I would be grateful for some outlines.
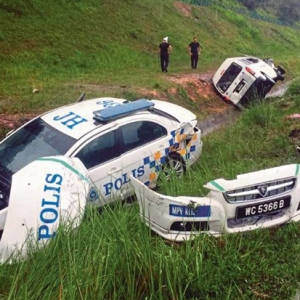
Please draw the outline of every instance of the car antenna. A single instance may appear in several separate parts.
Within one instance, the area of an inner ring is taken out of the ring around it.
[[[84,97],[85,97],[85,93],[82,93],[81,95],[76,102],[80,102],[83,101]]]

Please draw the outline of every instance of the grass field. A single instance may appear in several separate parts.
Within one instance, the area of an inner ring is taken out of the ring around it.
[[[132,100],[142,95],[137,89],[156,90],[158,94],[165,94],[170,87],[178,87],[175,83],[171,83],[161,74],[157,54],[158,44],[164,36],[168,36],[173,47],[169,73],[179,75],[190,71],[186,47],[195,34],[203,47],[199,72],[207,72],[215,69],[223,59],[229,56],[248,54],[264,57],[272,57],[287,70],[287,79],[295,79],[284,97],[261,102],[241,113],[234,125],[220,130],[203,138],[203,155],[197,164],[182,179],[172,178],[170,184],[162,186],[160,192],[172,195],[204,196],[208,192],[202,187],[206,182],[219,178],[232,179],[238,174],[290,163],[298,163],[299,157],[295,149],[298,144],[300,137],[289,137],[291,130],[300,130],[300,123],[296,120],[287,120],[286,115],[299,112],[300,84],[299,80],[300,44],[299,32],[292,28],[278,26],[252,20],[217,7],[192,7],[186,17],[171,0],[146,0],[140,1],[94,0],[80,1],[0,0],[0,114],[42,112],[61,105],[74,102],[83,91],[87,93],[87,98],[106,96],[121,96]],[[299,288],[300,276],[300,225],[296,224],[240,234],[227,235],[217,238],[201,235],[194,240],[180,244],[167,242],[156,236],[142,223],[138,214],[138,205],[118,206],[113,209],[107,208],[100,217],[94,210],[88,211],[88,216],[76,231],[61,230],[46,249],[30,253],[28,259],[20,263],[4,264],[0,265],[0,299],[223,299],[291,299]],[[185,97],[178,97],[179,104],[186,106]],[[0,128],[3,137],[8,128]],[[31,93],[35,87],[40,93]],[[92,86],[98,88],[84,90]]]
[[[168,36],[173,49],[170,59],[170,74],[191,72],[189,58],[186,47],[195,34],[202,46],[201,61],[198,72],[204,72],[208,69],[213,70],[228,56],[249,54],[264,57],[273,57],[275,62],[286,68],[288,76],[293,79],[300,71],[296,67],[299,63],[299,33],[293,28],[276,26],[272,24],[255,21],[215,7],[192,7],[189,11],[188,16],[184,16],[185,11],[177,8],[172,0],[119,1],[115,0],[108,1],[102,0],[74,1],[0,0],[0,113],[44,111],[59,105],[72,102],[83,92],[87,92],[87,98],[97,96],[125,96],[133,99],[141,95],[137,93],[137,86],[163,93],[170,87],[171,83],[161,74],[157,55],[158,45],[164,36]],[[89,87],[97,85],[98,89],[86,88],[87,83]],[[34,88],[38,89],[40,93],[32,94]],[[134,13],[132,9],[133,2],[135,8]]]

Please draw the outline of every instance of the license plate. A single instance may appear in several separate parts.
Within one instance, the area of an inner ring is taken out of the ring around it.
[[[246,83],[243,79],[237,86],[234,90],[233,92],[239,93],[245,85]]]
[[[249,205],[240,207],[237,207],[236,212],[236,217],[237,219],[249,217],[271,213],[282,209],[288,208],[290,205],[291,199],[291,195],[286,197],[274,200],[266,201],[266,202]]]
[[[188,217],[210,217],[211,213],[211,207],[206,205],[195,207],[197,208],[192,208],[185,206],[176,205],[170,204],[169,207],[169,214],[173,216]]]

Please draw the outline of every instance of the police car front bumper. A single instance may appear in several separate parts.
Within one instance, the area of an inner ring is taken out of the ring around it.
[[[300,221],[300,202],[298,181],[299,165],[294,164],[241,175],[234,180],[228,180],[220,179],[212,181],[205,185],[210,191],[206,197],[190,197],[186,196],[178,197],[165,196],[150,190],[136,179],[131,178],[138,200],[142,219],[152,230],[166,239],[180,241],[189,239],[200,233],[205,233],[217,236],[223,233],[232,233],[253,230],[259,228],[266,228],[294,221]]]

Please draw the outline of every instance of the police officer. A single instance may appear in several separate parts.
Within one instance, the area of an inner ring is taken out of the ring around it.
[[[201,46],[197,40],[197,39],[198,38],[194,37],[192,42],[188,45],[188,48],[191,59],[191,67],[192,69],[196,69],[197,68],[198,58],[201,50]]]
[[[159,53],[161,68],[162,72],[168,72],[167,67],[168,69],[169,61],[169,53],[171,52],[172,48],[172,47],[168,42],[168,37],[165,37],[159,45],[159,50],[158,48]]]

